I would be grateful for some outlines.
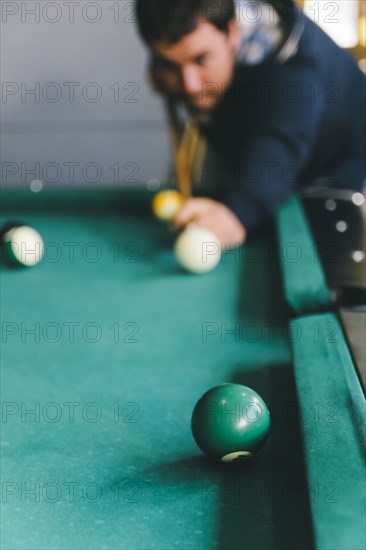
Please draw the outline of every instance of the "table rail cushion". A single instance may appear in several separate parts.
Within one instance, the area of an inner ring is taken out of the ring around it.
[[[331,301],[331,295],[322,266],[317,257],[315,241],[313,239],[311,230],[299,198],[294,193],[280,209],[277,218],[277,224],[279,240],[281,266],[283,274],[283,281],[286,300],[296,313],[300,315],[314,313],[328,309]]]
[[[345,340],[338,320],[332,313],[299,317],[289,325],[293,344],[294,373],[297,387],[306,466],[310,491],[310,498],[314,529],[317,546],[320,550],[361,549],[366,548],[366,492],[365,459],[366,453],[365,402],[361,387]]]

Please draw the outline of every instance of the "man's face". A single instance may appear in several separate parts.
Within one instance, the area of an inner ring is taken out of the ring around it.
[[[209,110],[216,106],[226,88],[231,82],[234,70],[235,54],[239,46],[240,36],[237,24],[233,21],[229,25],[226,33],[219,30],[212,24],[205,22],[200,22],[192,33],[183,37],[181,41],[176,44],[154,43],[152,47],[154,76],[158,89],[164,94],[183,101],[187,106],[197,110]]]

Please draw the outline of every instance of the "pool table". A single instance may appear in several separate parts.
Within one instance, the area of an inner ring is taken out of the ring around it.
[[[44,260],[34,268],[10,268],[1,262],[2,350],[2,459],[2,549],[260,549],[357,549],[365,548],[365,489],[364,466],[365,438],[364,399],[345,340],[335,324],[337,319],[327,306],[328,290],[316,288],[313,308],[295,311],[294,303],[307,304],[310,291],[290,283],[305,269],[308,278],[323,285],[318,264],[303,256],[301,270],[297,262],[284,263],[282,251],[293,230],[289,220],[297,220],[296,203],[287,205],[276,220],[270,220],[253,234],[244,247],[224,252],[219,267],[204,276],[185,273],[177,264],[172,251],[175,235],[163,224],[153,219],[150,210],[152,194],[141,190],[60,188],[34,193],[26,189],[3,189],[1,223],[19,219],[41,232],[46,244]],[[272,419],[269,440],[253,460],[231,465],[212,462],[196,447],[189,425],[195,402],[208,388],[224,382],[242,383],[256,390],[268,404]],[[297,229],[310,238],[306,225]],[[316,322],[322,335],[314,337]]]

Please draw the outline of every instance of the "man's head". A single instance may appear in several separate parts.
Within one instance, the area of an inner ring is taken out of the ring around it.
[[[239,46],[240,36],[239,29],[235,19],[235,9],[234,0],[136,0],[137,16],[140,34],[151,50],[152,58],[152,71],[155,84],[161,92],[181,100],[194,109],[205,110],[213,108],[218,102],[224,89],[229,85],[233,75],[235,60],[235,54]]]

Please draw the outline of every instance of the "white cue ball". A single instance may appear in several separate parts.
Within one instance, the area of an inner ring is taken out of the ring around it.
[[[44,243],[40,234],[34,229],[28,226],[18,226],[7,231],[3,237],[3,241],[10,259],[17,263],[27,267],[33,266],[39,263],[43,256],[44,252]]]
[[[211,231],[193,224],[189,224],[186,228],[180,235],[177,240],[174,249],[177,260],[181,266],[189,272],[199,274],[208,272],[214,269],[220,261],[221,257],[221,244],[217,236]]]

